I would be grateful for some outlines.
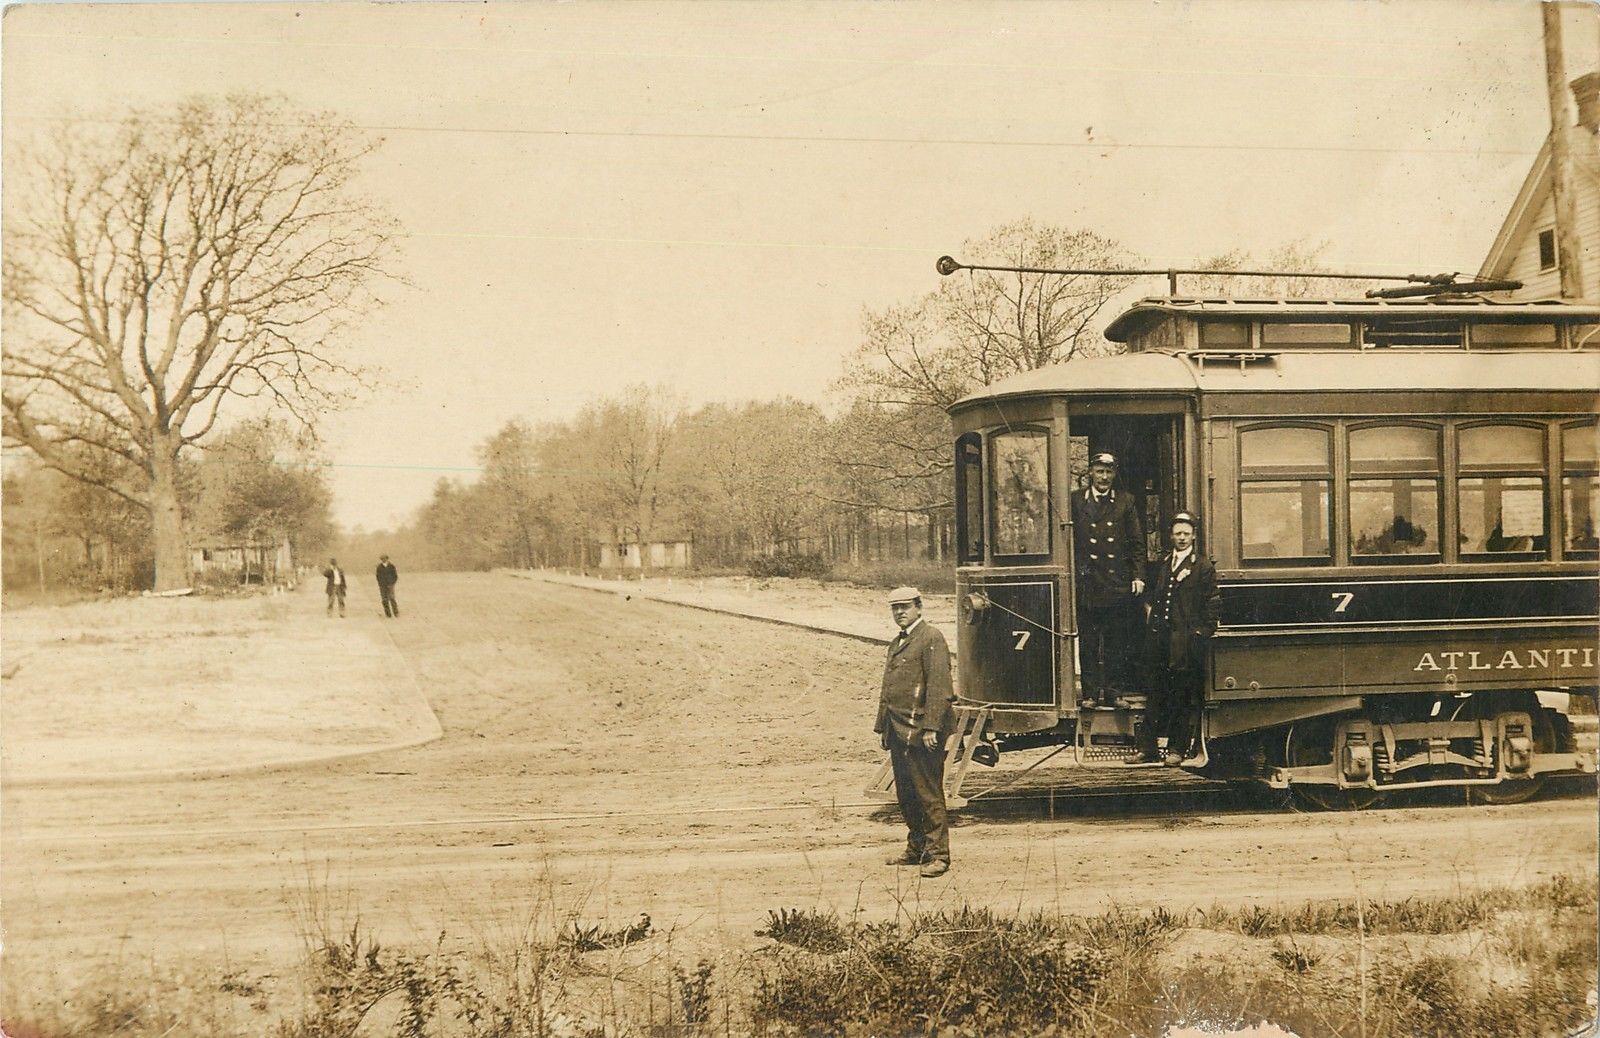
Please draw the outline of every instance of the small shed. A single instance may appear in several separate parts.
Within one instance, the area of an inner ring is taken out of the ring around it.
[[[197,578],[206,575],[235,577],[240,584],[266,584],[293,583],[295,573],[292,544],[285,538],[277,541],[263,540],[246,543],[232,543],[214,540],[205,542],[191,550],[191,570]]]
[[[598,539],[599,564],[602,569],[681,569],[690,567],[693,562],[693,542],[691,537],[674,532],[658,535],[653,533],[650,539],[641,544],[632,530],[617,530],[610,539]]]

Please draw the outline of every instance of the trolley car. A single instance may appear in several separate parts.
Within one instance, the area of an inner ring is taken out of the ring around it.
[[[1201,774],[1291,789],[1325,807],[1362,806],[1388,790],[1434,785],[1470,786],[1480,800],[1524,800],[1551,774],[1594,772],[1594,754],[1578,750],[1568,712],[1592,714],[1597,683],[1597,407],[1600,385],[1600,307],[1556,302],[1501,303],[1469,298],[1410,300],[1221,300],[1144,298],[1111,322],[1105,334],[1127,352],[1040,368],[995,383],[953,404],[960,736],[950,750],[957,784],[969,761],[992,762],[999,750],[1066,742],[1082,763],[1120,761],[1134,746],[1145,698],[1132,688],[1123,708],[1080,707],[1070,493],[1081,485],[1090,452],[1109,451],[1119,459],[1119,488],[1134,497],[1155,560],[1171,516],[1183,510],[1199,517],[1199,548],[1217,563],[1222,622],[1211,643],[1199,753],[1183,766]]]

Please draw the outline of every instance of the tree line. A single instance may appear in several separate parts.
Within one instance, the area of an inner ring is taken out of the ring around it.
[[[23,148],[5,225],[3,297],[7,330],[0,426],[9,454],[4,487],[7,582],[28,565],[42,586],[53,570],[80,583],[173,589],[189,584],[195,541],[288,539],[306,559],[332,538],[328,490],[306,446],[321,414],[363,388],[361,372],[342,355],[348,324],[381,303],[379,285],[393,281],[395,219],[354,187],[363,164],[381,142],[332,114],[299,111],[280,98],[237,96],[127,113],[122,119],[64,119],[54,134]],[[479,446],[480,478],[443,482],[396,543],[414,538],[419,563],[444,568],[603,564],[605,550],[688,540],[698,561],[717,566],[792,555],[812,565],[893,557],[944,560],[951,536],[949,405],[974,389],[1019,372],[1112,349],[1098,331],[1103,309],[1136,284],[1131,277],[965,271],[912,300],[864,313],[861,334],[836,380],[845,404],[837,415],[789,398],[687,409],[671,392],[639,386],[589,404],[569,422],[536,424],[514,418]],[[1018,220],[964,245],[961,254],[992,264],[1039,268],[1131,268],[1141,257],[1098,232]],[[1190,291],[1301,294],[1312,282],[1249,283],[1227,274],[1251,264],[1246,253],[1219,255]],[[1267,260],[1278,269],[1314,271],[1317,250],[1293,245]]]
[[[282,419],[266,416],[240,422],[179,462],[175,483],[180,507],[193,534],[188,546],[202,550],[251,547],[269,550],[286,543],[294,557],[312,559],[334,542],[337,532],[332,516],[332,496],[321,460],[311,443]],[[156,564],[149,513],[123,496],[95,484],[75,479],[32,458],[19,454],[8,461],[0,491],[4,510],[3,577],[6,588],[44,591],[66,588],[130,591],[154,587]],[[216,575],[220,581],[236,580],[243,574],[225,570]]]
[[[978,388],[1022,371],[1120,349],[1098,332],[1104,307],[1134,285],[1134,278],[980,272],[952,276],[915,301],[864,314],[860,341],[846,359],[836,384],[847,403],[837,415],[790,397],[687,409],[670,391],[638,385],[589,404],[570,422],[537,424],[514,418],[478,446],[480,477],[469,481],[443,479],[400,540],[413,559],[430,568],[653,566],[648,545],[689,543],[697,566],[803,574],[834,566],[905,560],[948,561],[953,534],[952,453],[948,406]],[[965,245],[965,254],[1019,267],[1126,268],[1139,262],[1124,246],[1091,231],[1043,226],[1021,219]],[[1216,274],[1191,278],[1194,292],[1308,295],[1322,287],[1304,278],[1241,278],[1227,272],[1252,266],[1250,255],[1234,251],[1206,263]],[[1280,269],[1314,271],[1318,250],[1291,243],[1266,260]],[[623,563],[618,550],[631,544],[639,554]]]

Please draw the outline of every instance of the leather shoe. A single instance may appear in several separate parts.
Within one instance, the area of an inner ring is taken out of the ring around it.
[[[921,866],[920,875],[925,878],[935,878],[941,876],[947,872],[949,868],[949,863],[942,860],[935,859],[929,861]]]
[[[1185,759],[1183,755],[1179,753],[1170,751],[1165,754],[1164,762],[1165,766],[1174,767],[1181,765]]]
[[[1113,700],[1113,705],[1119,709],[1133,709],[1134,705],[1132,701],[1124,697],[1118,697]]]
[[[923,863],[923,859],[919,856],[914,856],[907,853],[904,853],[887,859],[885,864],[892,866],[915,866]]]
[[[1158,754],[1140,752],[1123,759],[1125,764],[1130,765],[1155,764],[1162,763],[1162,757]]]

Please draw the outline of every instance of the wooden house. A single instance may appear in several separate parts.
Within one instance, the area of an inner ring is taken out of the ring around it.
[[[1552,140],[1547,136],[1478,273],[1482,278],[1520,280],[1522,289],[1497,296],[1511,300],[1555,299],[1560,297],[1560,264],[1555,227]],[[1572,136],[1577,240],[1581,243],[1582,299],[1600,300],[1600,135],[1600,72],[1591,72],[1572,81],[1571,86],[1578,108],[1577,126]]]

